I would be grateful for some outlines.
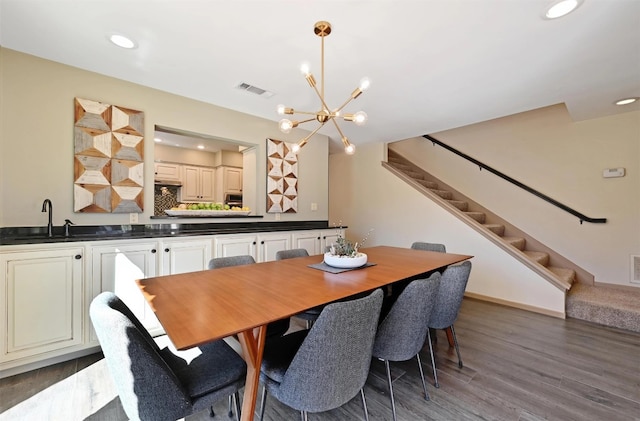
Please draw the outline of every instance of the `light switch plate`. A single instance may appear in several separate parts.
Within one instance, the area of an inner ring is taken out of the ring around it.
[[[130,213],[130,223],[134,224],[138,223],[138,214],[136,213]]]
[[[625,175],[625,168],[620,167],[618,168],[611,168],[603,170],[603,177],[606,178],[624,177]]]

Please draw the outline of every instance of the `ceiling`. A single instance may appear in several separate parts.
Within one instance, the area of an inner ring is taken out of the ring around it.
[[[640,109],[640,102],[623,107],[613,105],[617,99],[640,95],[640,0],[586,0],[570,15],[551,21],[542,17],[551,0],[297,0],[0,0],[0,44],[7,48],[246,113],[278,122],[276,107],[280,103],[299,110],[318,111],[321,103],[299,71],[300,64],[307,61],[320,85],[320,38],[312,33],[315,21],[328,20],[334,29],[325,40],[325,91],[328,107],[335,108],[344,103],[364,75],[371,80],[371,88],[345,108],[344,112],[366,111],[370,120],[362,127],[343,121],[340,126],[353,144],[398,140],[458,127],[564,102],[575,122]],[[120,49],[107,41],[108,34],[116,32],[129,36],[139,44],[131,50]],[[339,134],[331,124],[319,131],[331,137],[332,152],[341,150]],[[272,97],[260,96],[236,88],[243,82],[273,93]],[[302,128],[315,129],[315,123],[306,123]]]

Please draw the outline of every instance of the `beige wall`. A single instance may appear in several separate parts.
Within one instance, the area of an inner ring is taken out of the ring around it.
[[[254,174],[256,186],[254,212],[264,215],[264,221],[275,220],[274,214],[265,214],[266,198],[266,137],[295,142],[307,132],[298,129],[288,134],[279,132],[276,122],[258,118],[160,91],[5,49],[0,49],[0,226],[41,226],[46,224],[46,216],[40,212],[42,201],[49,197],[54,205],[54,225],[61,225],[66,217],[80,225],[109,224],[129,224],[129,214],[86,214],[73,212],[73,98],[78,97],[123,106],[145,112],[145,183],[144,212],[139,219],[140,223],[148,222],[153,212],[153,134],[155,125],[175,128],[219,138],[236,140],[249,145],[256,145],[255,172],[250,170],[247,174]],[[328,145],[326,136],[318,135],[304,147],[299,156],[299,212],[295,214],[282,214],[282,220],[326,220],[328,213]],[[311,203],[318,203],[318,211],[311,211]]]
[[[219,161],[218,153],[209,152],[190,149],[180,148],[156,144],[154,147],[154,160],[157,162],[162,162],[183,164],[201,166],[215,167]]]
[[[347,237],[355,241],[360,241],[370,229],[374,229],[367,241],[368,245],[389,245],[408,248],[413,241],[444,242],[449,252],[472,255],[472,270],[467,291],[531,308],[547,314],[564,315],[564,293],[525,267],[489,241],[382,167],[380,163],[384,158],[384,144],[359,146],[354,157],[341,154],[330,155],[330,223],[343,223],[348,226]]]

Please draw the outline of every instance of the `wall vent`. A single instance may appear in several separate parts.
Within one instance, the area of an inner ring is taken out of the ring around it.
[[[252,93],[256,95],[261,96],[265,98],[271,98],[274,94],[274,93],[244,82],[240,82],[236,87],[238,89]]]
[[[631,255],[631,282],[634,283],[640,283],[640,255]]]

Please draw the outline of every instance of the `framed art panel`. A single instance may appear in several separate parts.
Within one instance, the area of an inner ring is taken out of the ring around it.
[[[85,99],[75,98],[74,103],[74,212],[85,212],[138,213],[143,212],[144,162],[144,112]]]
[[[267,206],[266,208],[268,213],[297,213],[298,179],[298,162],[297,155],[292,152],[293,143],[289,143],[273,139],[267,139]]]

